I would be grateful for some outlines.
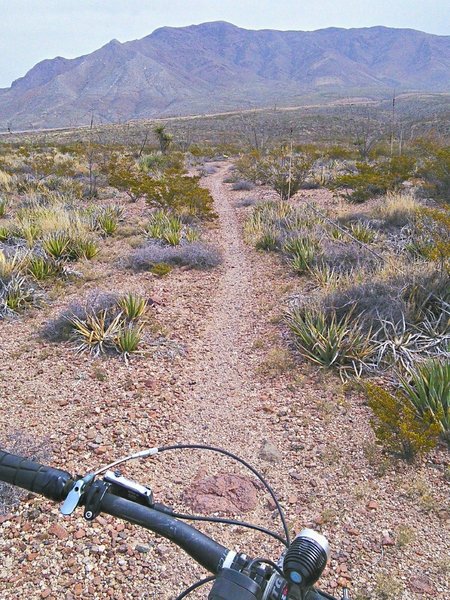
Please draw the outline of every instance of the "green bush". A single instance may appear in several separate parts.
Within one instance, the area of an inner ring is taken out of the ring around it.
[[[369,405],[373,412],[371,423],[377,439],[385,448],[389,452],[410,461],[436,447],[439,434],[439,428],[430,413],[424,412],[420,418],[404,395],[398,393],[394,395],[377,385],[367,384],[366,391]]]

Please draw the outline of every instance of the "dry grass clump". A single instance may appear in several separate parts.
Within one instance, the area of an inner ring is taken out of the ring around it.
[[[382,221],[385,227],[401,228],[411,223],[420,207],[420,204],[411,193],[389,192],[381,200],[373,212],[374,217]]]

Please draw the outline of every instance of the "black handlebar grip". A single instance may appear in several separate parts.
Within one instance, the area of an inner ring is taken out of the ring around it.
[[[69,490],[72,480],[72,476],[67,472],[43,465],[16,455],[5,452],[0,450],[0,480],[36,493],[55,501],[61,501],[65,499]]]

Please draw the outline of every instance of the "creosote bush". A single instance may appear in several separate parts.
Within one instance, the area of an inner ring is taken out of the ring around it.
[[[439,434],[439,427],[430,411],[424,412],[420,418],[406,397],[400,393],[392,394],[379,386],[371,384],[366,384],[366,392],[369,405],[373,412],[372,426],[378,440],[388,452],[412,462],[416,457],[426,453],[436,446]]]

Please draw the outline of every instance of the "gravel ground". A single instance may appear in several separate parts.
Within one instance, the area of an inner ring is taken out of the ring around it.
[[[179,442],[207,443],[227,448],[251,462],[267,477],[280,497],[293,532],[309,525],[326,534],[332,545],[332,558],[320,586],[337,595],[339,584],[349,585],[353,599],[397,599],[448,598],[449,570],[447,455],[442,447],[416,466],[386,461],[374,444],[367,406],[355,390],[343,387],[338,377],[289,358],[280,320],[284,299],[303,285],[276,256],[255,252],[242,241],[242,223],[251,208],[237,207],[245,196],[271,198],[271,191],[233,192],[230,185],[222,183],[229,165],[221,163],[217,172],[203,179],[215,198],[219,220],[206,233],[207,240],[219,245],[225,258],[222,266],[208,273],[179,269],[163,279],[124,271],[114,260],[130,249],[126,240],[112,241],[90,268],[88,280],[66,287],[50,306],[19,321],[1,323],[1,350],[0,395],[2,402],[1,435],[20,430],[36,438],[47,436],[54,450],[52,464],[78,474],[144,447]],[[2,599],[130,598],[171,600],[204,572],[188,557],[164,539],[104,516],[89,525],[80,517],[62,518],[56,506],[31,496],[14,511],[0,519],[0,594]],[[38,328],[70,300],[93,288],[115,291],[137,290],[157,301],[152,313],[164,335],[152,334],[153,345],[127,365],[115,358],[97,360],[73,353],[70,347],[41,341]],[[126,475],[152,486],[157,499],[188,511],[198,488],[211,475],[247,474],[225,458],[208,453],[178,451],[126,467]],[[230,548],[277,558],[281,550],[274,541],[238,528],[204,525],[202,529]],[[279,525],[268,498],[260,491],[252,510],[234,516],[278,529]],[[329,193],[315,189],[306,194],[318,204],[333,205]],[[127,205],[128,216],[139,220],[145,213],[145,206]],[[262,451],[270,441],[272,453]],[[205,598],[200,591],[191,598]]]

